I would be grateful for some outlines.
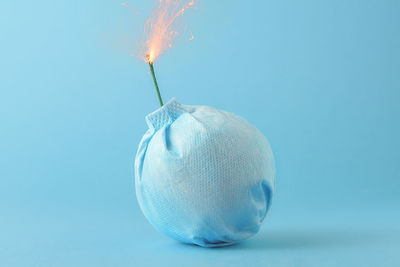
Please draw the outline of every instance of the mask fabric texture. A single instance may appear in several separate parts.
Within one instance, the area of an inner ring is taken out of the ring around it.
[[[275,186],[275,173],[273,155],[267,140],[257,128],[237,115],[206,106],[189,106],[180,104],[176,99],[172,100],[145,118],[149,128],[141,141],[135,160],[135,183],[138,202],[145,216],[156,229],[179,241],[207,247],[214,247],[234,244],[257,233],[269,209]]]

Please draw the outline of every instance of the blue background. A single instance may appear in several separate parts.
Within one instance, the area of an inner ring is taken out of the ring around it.
[[[269,139],[276,158],[277,188],[273,206],[259,235],[239,245],[215,250],[180,244],[156,232],[145,219],[137,204],[134,191],[133,161],[140,138],[146,130],[144,116],[156,109],[158,104],[147,65],[129,55],[120,45],[123,34],[134,40],[143,20],[118,1],[2,1],[0,10],[0,266],[148,266],[222,265],[269,266],[400,266],[400,138],[399,71],[400,67],[399,0],[332,1],[322,0],[252,1],[199,1],[197,10],[188,12],[188,21],[196,40],[172,49],[156,62],[155,66],[164,100],[175,96],[184,104],[209,105],[241,115],[259,128]],[[151,0],[130,2],[146,17],[153,4]]]

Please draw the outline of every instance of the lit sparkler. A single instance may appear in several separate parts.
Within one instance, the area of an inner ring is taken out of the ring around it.
[[[183,17],[186,11],[187,10],[194,7],[194,0],[156,0],[156,5],[150,18],[146,22],[144,29],[144,41],[139,55],[143,60],[149,64],[151,73],[156,90],[160,106],[163,106],[163,103],[154,71],[154,61],[164,52],[181,42],[193,40],[193,36],[190,30],[187,29],[186,22]],[[188,32],[190,33],[190,37],[186,40],[184,39]]]

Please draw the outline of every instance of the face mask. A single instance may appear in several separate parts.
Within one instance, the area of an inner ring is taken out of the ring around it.
[[[172,100],[145,118],[149,128],[141,141],[135,160],[135,178],[136,192],[139,204],[145,216],[156,229],[179,241],[207,247],[230,245],[248,238],[257,233],[269,209],[275,186],[275,173],[273,155],[267,140],[257,128],[237,115],[205,106],[189,106],[180,104],[176,99]]]

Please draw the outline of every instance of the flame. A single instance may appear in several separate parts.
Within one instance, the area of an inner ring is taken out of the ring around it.
[[[194,0],[156,0],[156,5],[150,18],[146,22],[144,30],[144,37],[143,46],[139,54],[140,57],[146,62],[152,63],[163,53],[177,44],[182,41],[187,32],[186,22],[183,17],[186,11],[187,10],[194,7]],[[190,37],[187,41],[193,40],[194,36],[189,29]]]

